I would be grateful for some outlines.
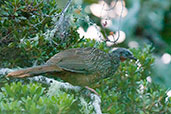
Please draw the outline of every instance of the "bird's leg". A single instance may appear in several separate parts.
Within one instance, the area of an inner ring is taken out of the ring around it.
[[[100,96],[94,89],[87,86],[84,87],[89,90],[99,96]]]

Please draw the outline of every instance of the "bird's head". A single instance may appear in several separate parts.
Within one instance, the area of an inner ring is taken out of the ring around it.
[[[116,57],[120,57],[119,58],[122,62],[128,59],[138,60],[134,57],[134,56],[131,51],[125,48],[118,48],[114,50],[110,53],[110,54]]]

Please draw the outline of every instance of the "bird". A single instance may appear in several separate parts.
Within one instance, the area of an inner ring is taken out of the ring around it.
[[[99,49],[91,47],[88,47],[84,48],[73,48],[62,51],[56,54],[49,59],[45,64],[28,68],[26,68],[8,73],[6,77],[11,77],[22,78],[36,76],[42,74],[52,73],[55,77],[56,76],[60,78],[64,81],[76,86],[86,86],[86,87],[100,80],[101,79],[114,75],[118,68],[121,62],[126,61],[124,60],[131,59],[136,60],[136,59],[133,54],[129,49],[123,48],[118,48],[108,53],[105,52]]]

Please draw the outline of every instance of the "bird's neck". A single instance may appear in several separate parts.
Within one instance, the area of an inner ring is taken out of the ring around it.
[[[117,54],[113,53],[109,53],[109,55],[111,58],[111,62],[114,66],[112,67],[115,67],[117,69],[119,66],[121,61],[120,60],[120,56]]]
[[[120,63],[120,55],[116,53],[109,53],[109,55],[111,58],[111,59]]]

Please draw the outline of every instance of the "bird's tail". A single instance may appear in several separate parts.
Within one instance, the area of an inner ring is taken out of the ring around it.
[[[20,78],[33,76],[42,74],[52,72],[58,72],[62,71],[62,69],[55,65],[39,65],[41,66],[32,67],[28,68],[15,71],[11,72],[7,74],[7,77],[16,77]]]

